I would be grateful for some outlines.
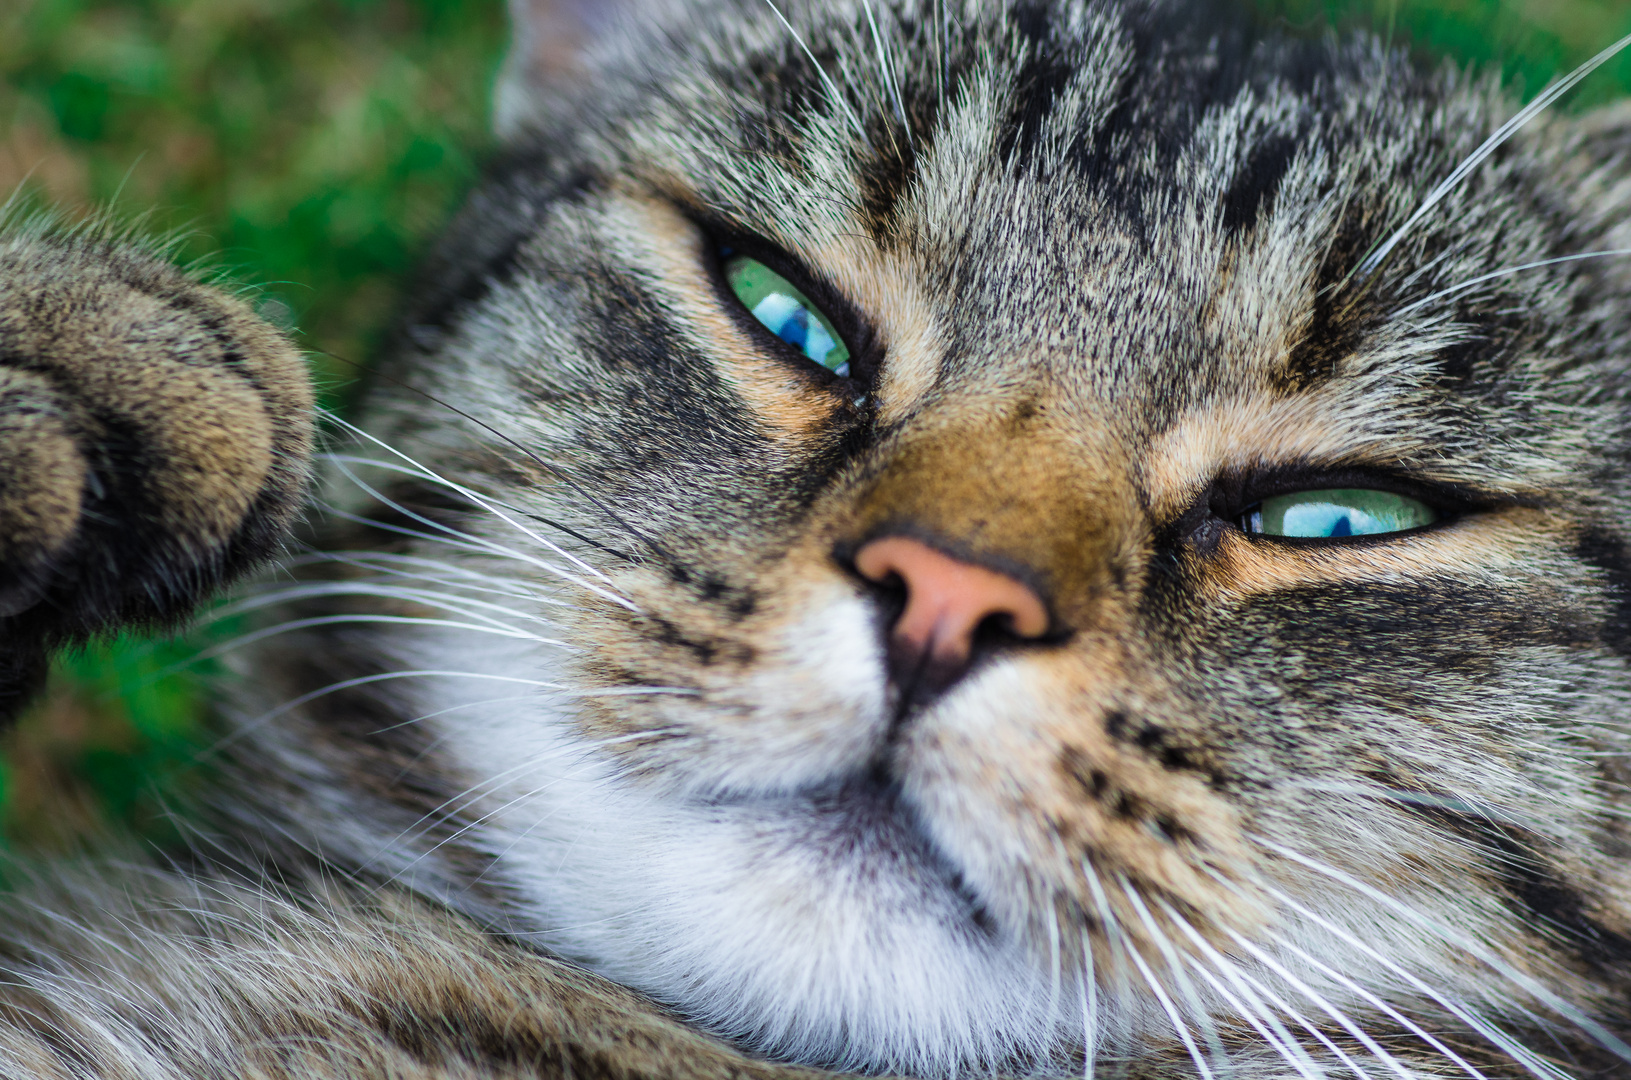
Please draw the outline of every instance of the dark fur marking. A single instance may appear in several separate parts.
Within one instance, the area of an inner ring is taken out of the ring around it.
[[[1110,789],[1109,776],[1090,762],[1078,747],[1068,744],[1062,748],[1058,759],[1059,767],[1065,778],[1091,799],[1098,800]]]
[[[1253,227],[1262,213],[1272,205],[1279,187],[1297,152],[1299,142],[1291,136],[1282,135],[1265,140],[1254,148],[1250,158],[1240,170],[1223,199],[1222,227],[1229,233],[1243,232]]]
[[[1156,760],[1167,770],[1195,772],[1206,778],[1209,784],[1216,786],[1221,782],[1214,773],[1194,760],[1190,749],[1174,744],[1170,741],[1171,731],[1157,724],[1147,723],[1138,726],[1136,731],[1132,730],[1134,726],[1125,713],[1118,710],[1111,713],[1105,719],[1106,735],[1119,742],[1132,744]]]
[[[438,251],[423,270],[412,317],[405,322],[407,336],[421,343],[449,330],[469,308],[481,303],[495,287],[512,282],[521,266],[521,254],[527,240],[532,237],[542,206],[578,197],[592,189],[594,178],[586,172],[578,171],[540,190],[524,190],[538,166],[535,160],[521,156],[505,157],[489,169],[487,182],[473,197],[458,221],[444,235],[445,250]]]
[[[1022,171],[1031,164],[1042,132],[1061,95],[1075,74],[1075,67],[1053,47],[1051,14],[1044,6],[1026,4],[1010,11],[1010,22],[1027,48],[1024,61],[1016,76],[1016,90],[996,150],[997,160],[1011,162]]]
[[[855,173],[862,217],[866,230],[880,247],[887,249],[894,245],[896,206],[911,186],[918,165],[918,152],[895,118],[887,114],[876,114],[874,121],[868,125],[868,139],[877,150],[859,163]]]
[[[1582,530],[1574,548],[1576,557],[1601,571],[1606,578],[1610,612],[1601,627],[1601,641],[1621,658],[1631,659],[1631,549],[1621,537],[1605,528],[1594,526]]]
[[[1491,872],[1509,900],[1513,911],[1546,937],[1569,949],[1584,964],[1599,972],[1631,966],[1631,938],[1606,928],[1585,912],[1585,898],[1548,864],[1541,853],[1548,846],[1545,840],[1517,826],[1497,822],[1442,806],[1398,801],[1402,810],[1423,818],[1477,845],[1485,854]]]
[[[1366,301],[1365,286],[1356,282],[1340,285],[1352,267],[1362,258],[1373,239],[1359,207],[1349,208],[1313,282],[1312,315],[1306,328],[1280,368],[1271,374],[1270,387],[1284,394],[1295,393],[1323,383],[1336,375],[1344,361],[1355,353],[1375,317]]]
[[[1058,768],[1069,783],[1118,819],[1129,822],[1140,822],[1168,842],[1198,844],[1196,836],[1169,813],[1155,809],[1145,800],[1136,794],[1114,786],[1108,773],[1092,765],[1077,747],[1067,744],[1058,755]],[[1055,823],[1060,832],[1067,831],[1065,826]]]

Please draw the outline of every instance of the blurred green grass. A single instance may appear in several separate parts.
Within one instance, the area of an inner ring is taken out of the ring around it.
[[[260,288],[263,312],[299,331],[306,347],[362,361],[371,354],[414,259],[473,178],[484,147],[490,82],[504,44],[501,0],[14,0],[0,0],[0,197],[24,184],[36,199],[77,215],[112,203],[122,215],[151,210],[150,230],[184,232],[183,257],[207,259]],[[112,825],[159,837],[165,832],[158,791],[195,758],[201,743],[199,670],[175,670],[196,648],[184,642],[119,640],[60,660],[46,699],[0,742],[0,838],[14,847],[53,850]],[[1617,0],[1258,0],[1263,9],[1297,27],[1363,23],[1432,54],[1499,66],[1524,96],[1631,30],[1631,4]],[[1572,99],[1578,108],[1631,93],[1630,52],[1600,71]],[[331,404],[342,401],[348,368],[314,360]]]
[[[501,0],[0,0],[0,202],[21,184],[34,200],[76,217],[112,204],[118,216],[146,215],[146,230],[183,235],[180,257],[205,260],[258,289],[262,313],[299,330],[303,346],[360,361],[368,356],[392,311],[405,273],[474,177],[486,141],[488,93],[506,39]],[[197,649],[184,643],[118,640],[60,660],[45,700],[0,741],[0,837],[17,847],[52,849],[112,825],[164,832],[158,792],[166,778],[189,765],[200,746],[198,682],[208,672],[174,669]],[[317,356],[313,363],[329,404],[341,402],[352,369]]]

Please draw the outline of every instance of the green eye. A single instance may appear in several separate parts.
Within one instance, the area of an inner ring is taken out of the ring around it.
[[[759,261],[743,256],[729,256],[724,263],[725,277],[733,292],[755,317],[776,336],[800,349],[807,358],[840,376],[850,375],[849,353],[830,321],[816,308],[814,304],[784,278]]]
[[[1389,492],[1360,489],[1332,489],[1300,492],[1268,498],[1244,516],[1244,526],[1248,533],[1272,536],[1310,538],[1329,538],[1386,534],[1425,526],[1438,520],[1438,513],[1418,500]]]

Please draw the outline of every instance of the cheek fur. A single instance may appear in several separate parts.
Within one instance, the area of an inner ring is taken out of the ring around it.
[[[581,724],[587,738],[623,738],[613,756],[660,784],[736,796],[795,791],[840,782],[877,758],[891,719],[885,693],[884,639],[874,606],[828,567],[791,557],[776,571],[753,585],[760,600],[751,616],[729,621],[709,618],[710,612],[652,599],[641,615],[604,607],[591,632],[602,645],[584,661],[585,676],[608,689],[671,680],[683,685],[686,693],[586,709]],[[660,733],[656,739],[627,738],[644,732]]]

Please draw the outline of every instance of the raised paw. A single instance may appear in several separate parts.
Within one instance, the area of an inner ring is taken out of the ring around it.
[[[35,235],[0,236],[0,717],[11,715],[37,686],[50,650],[116,627],[173,623],[222,583],[267,557],[279,545],[303,500],[313,436],[312,397],[303,359],[290,343],[239,299],[195,280],[145,249],[89,235]]]

